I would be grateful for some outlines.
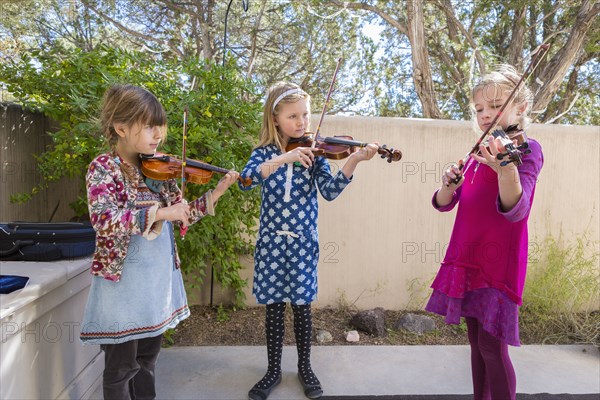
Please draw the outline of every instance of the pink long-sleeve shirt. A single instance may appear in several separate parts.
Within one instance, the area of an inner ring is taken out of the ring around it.
[[[495,171],[486,165],[480,164],[471,159],[465,167],[465,180],[462,186],[457,189],[448,205],[440,207],[436,202],[436,191],[432,200],[433,206],[441,212],[451,211],[460,201],[451,237],[441,268],[450,267],[464,268],[465,275],[472,281],[466,283],[459,278],[449,283],[447,279],[441,279],[441,270],[431,286],[449,296],[462,298],[465,291],[486,287],[496,288],[504,293],[517,304],[521,305],[527,267],[528,247],[528,232],[527,223],[533,200],[537,179],[543,164],[543,154],[539,142],[529,139],[531,153],[523,156],[523,163],[518,169],[522,190],[521,198],[513,208],[506,212],[502,211],[499,200],[498,176]],[[468,268],[470,273],[465,273]]]

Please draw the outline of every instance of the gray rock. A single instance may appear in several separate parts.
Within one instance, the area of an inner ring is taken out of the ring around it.
[[[435,330],[435,322],[429,317],[422,315],[407,313],[398,319],[394,327],[395,330],[404,329],[411,332],[419,334],[419,335],[430,331]]]
[[[385,314],[384,309],[379,307],[372,310],[367,310],[359,312],[352,317],[350,324],[357,329],[378,337],[386,336],[387,333],[385,327]]]
[[[316,339],[318,343],[324,343],[331,342],[333,339],[331,333],[325,330],[318,330],[316,335]]]

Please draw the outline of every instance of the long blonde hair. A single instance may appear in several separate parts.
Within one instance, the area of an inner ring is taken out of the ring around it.
[[[275,124],[274,117],[278,115],[281,104],[294,103],[302,99],[306,99],[307,106],[310,110],[310,96],[297,85],[292,83],[284,82],[278,82],[270,87],[267,92],[267,98],[264,105],[263,114],[263,121],[260,133],[258,147],[274,144],[284,151],[280,134]],[[288,91],[294,91],[280,99],[278,98]],[[274,107],[275,101],[279,99],[277,102]]]
[[[138,123],[146,125],[161,127],[163,141],[166,136],[166,130],[167,120],[166,113],[163,107],[156,97],[150,92],[143,88],[131,85],[114,85],[107,89],[104,95],[102,109],[100,115],[100,123],[102,133],[113,150],[117,142],[118,136],[115,129],[115,124],[122,123],[128,126]]]
[[[512,66],[507,64],[499,64],[493,71],[485,75],[481,79],[472,89],[470,95],[470,104],[472,119],[476,127],[476,115],[474,105],[474,96],[477,91],[483,89],[487,86],[492,86],[500,90],[501,93],[512,92],[521,78],[521,74]],[[533,95],[530,89],[523,83],[512,100],[512,104],[516,106],[525,104],[525,107],[518,120],[519,128],[524,129],[529,125],[530,121],[528,113],[533,100]]]

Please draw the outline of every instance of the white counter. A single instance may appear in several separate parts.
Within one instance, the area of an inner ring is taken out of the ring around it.
[[[91,258],[48,262],[0,262],[0,274],[26,276],[30,278],[26,286],[22,289],[9,294],[0,295],[0,330],[1,334],[0,351],[0,399],[84,399],[90,396],[100,382],[103,366],[103,357],[98,346],[82,344],[79,339],[80,324],[87,299],[91,278],[89,271]]]

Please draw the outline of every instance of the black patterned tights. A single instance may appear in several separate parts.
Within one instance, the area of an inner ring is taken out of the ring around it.
[[[258,389],[266,389],[272,386],[281,375],[281,361],[284,335],[285,331],[284,316],[286,303],[274,303],[266,306],[266,316],[265,320],[268,362],[268,366],[267,373],[254,387]],[[304,382],[308,385],[320,385],[319,381],[312,370],[310,361],[312,332],[312,316],[310,303],[307,305],[292,305],[294,320],[294,331],[296,342],[298,357],[298,371]]]

